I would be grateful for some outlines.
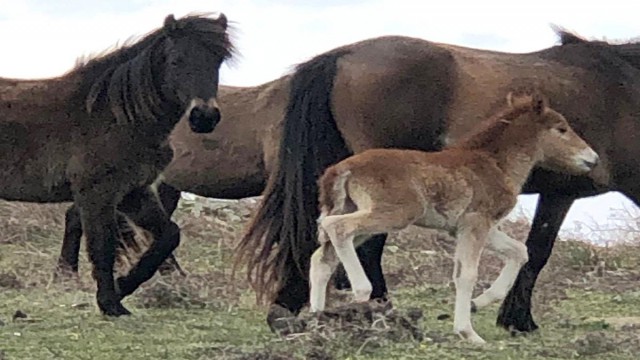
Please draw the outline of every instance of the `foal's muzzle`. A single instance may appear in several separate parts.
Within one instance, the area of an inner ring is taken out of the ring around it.
[[[196,133],[209,133],[213,131],[221,119],[221,115],[218,107],[205,104],[201,104],[203,105],[194,106],[190,111],[188,120],[191,130]]]

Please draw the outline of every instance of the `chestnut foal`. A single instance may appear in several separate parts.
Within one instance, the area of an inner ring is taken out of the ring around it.
[[[530,172],[536,165],[561,172],[578,175],[589,172],[598,162],[598,155],[571,128],[563,115],[548,107],[546,99],[538,93],[514,97],[510,93],[507,97],[507,108],[479,125],[472,134],[440,152],[428,152],[394,149],[372,149],[350,157],[328,168],[319,181],[319,201],[321,213],[318,221],[320,246],[311,257],[310,278],[310,303],[312,312],[324,310],[327,284],[338,263],[342,262],[350,280],[356,302],[368,301],[372,287],[356,255],[355,249],[373,235],[403,229],[411,225],[447,231],[457,239],[454,260],[454,279],[456,290],[454,331],[463,338],[476,343],[485,343],[471,325],[471,308],[485,306],[504,297],[512,285],[520,268],[527,260],[527,250],[524,244],[513,239],[499,229],[498,224],[513,208]],[[480,255],[486,244],[504,260],[505,266],[491,287],[472,302],[471,295],[476,282]]]

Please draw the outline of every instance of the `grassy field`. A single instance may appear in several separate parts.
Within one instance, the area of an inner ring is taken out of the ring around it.
[[[101,317],[94,302],[94,286],[84,251],[81,260],[80,278],[61,282],[51,280],[62,237],[64,205],[30,205],[0,202],[0,360],[13,359],[370,359],[637,359],[640,352],[640,249],[631,245],[605,249],[593,247],[577,241],[560,241],[549,265],[542,274],[534,298],[534,315],[542,329],[533,335],[513,337],[495,326],[498,304],[473,315],[476,329],[489,343],[483,346],[467,345],[452,334],[453,287],[451,283],[451,242],[412,228],[394,237],[386,251],[384,264],[394,309],[369,313],[371,320],[356,316],[351,320],[309,321],[304,331],[281,338],[270,332],[265,323],[266,309],[257,305],[242,276],[232,280],[230,266],[233,245],[253,206],[253,201],[207,203],[183,201],[176,217],[183,230],[183,242],[176,255],[189,276],[157,276],[124,301],[134,316],[115,319]],[[478,292],[495,277],[500,263],[486,255],[483,259]],[[509,231],[522,239],[527,229],[527,223],[510,224]],[[349,295],[333,292],[333,307],[349,299]]]

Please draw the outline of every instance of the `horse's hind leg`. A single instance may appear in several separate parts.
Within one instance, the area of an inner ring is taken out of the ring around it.
[[[127,296],[137,289],[139,285],[151,278],[162,264],[178,246],[180,242],[180,228],[171,220],[158,202],[155,196],[147,187],[137,189],[125,196],[118,209],[123,212],[138,226],[150,232],[155,239],[140,258],[138,262],[130,272],[117,280],[121,296]]]
[[[494,227],[489,235],[488,242],[488,247],[502,258],[505,264],[499,275],[489,289],[488,289],[472,301],[472,311],[482,308],[492,303],[503,299],[513,284],[521,267],[528,260],[527,249],[523,243],[517,241],[495,227]]]
[[[56,269],[54,273],[54,278],[71,274],[77,274],[78,270],[79,254],[83,231],[80,213],[76,205],[74,204],[69,207],[65,213],[65,231],[61,251]]]

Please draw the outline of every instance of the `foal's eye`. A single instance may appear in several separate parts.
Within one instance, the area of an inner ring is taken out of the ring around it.
[[[568,129],[564,127],[559,127],[561,128],[557,128],[558,132],[561,134],[565,134],[568,130]]]

